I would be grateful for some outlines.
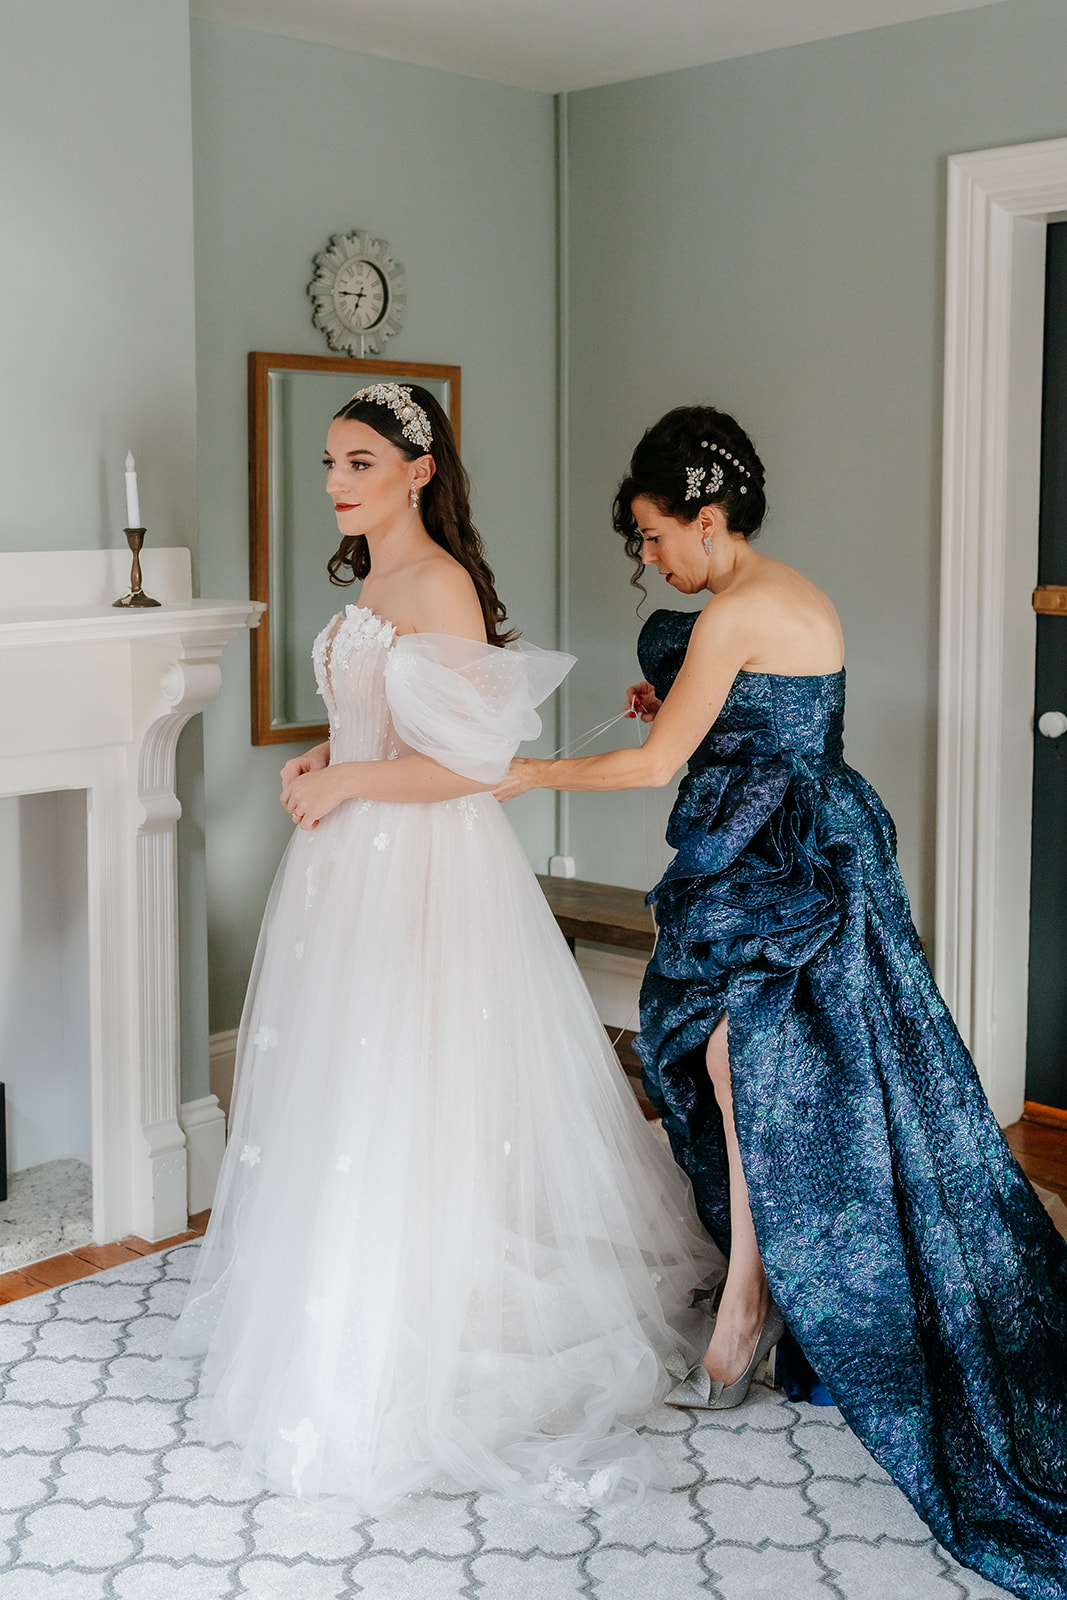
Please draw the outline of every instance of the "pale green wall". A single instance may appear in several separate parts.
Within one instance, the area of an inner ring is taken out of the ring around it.
[[[329,354],[324,339],[311,325],[306,288],[313,256],[332,233],[361,225],[386,238],[405,267],[409,302],[402,332],[387,348],[390,358],[459,364],[463,370],[463,455],[475,484],[474,509],[504,598],[517,624],[534,642],[555,642],[555,333],[553,111],[551,98],[260,33],[193,21],[193,75],[201,552],[204,593],[247,594],[246,353],[252,349]],[[216,1030],[236,1025],[268,885],[291,826],[278,804],[277,773],[289,747],[250,748],[247,668],[233,647],[220,701],[205,715],[212,1022]],[[512,816],[533,859],[543,864],[552,848],[552,801],[542,794],[519,803]]]
[[[121,455],[136,450],[150,539],[195,546],[194,419],[199,443],[202,593],[247,594],[245,354],[251,348],[325,352],[304,295],[312,255],[336,229],[365,224],[390,239],[407,270],[410,308],[390,355],[463,365],[465,454],[500,588],[527,637],[551,644],[554,632],[554,254],[552,101],[546,97],[200,21],[193,30],[192,112],[185,0],[5,0],[0,77],[0,284],[9,313],[0,332],[0,548],[92,546],[122,537]],[[925,931],[931,924],[945,156],[949,153],[1066,133],[1067,8],[1058,0],[1013,0],[990,8],[571,96],[571,502],[575,733],[607,716],[633,673],[633,591],[606,510],[633,441],[666,406],[693,397],[732,406],[751,427],[770,467],[773,512],[763,547],[801,565],[839,599],[850,641],[849,757],[881,787],[901,826],[902,860]],[[246,645],[227,648],[222,701],[207,714],[207,799],[201,795],[196,732],[180,745],[184,928],[194,928],[206,831],[215,1028],[235,1023],[267,886],[287,834],[275,774],[288,750],[249,747]],[[582,876],[644,885],[662,862],[663,795],[573,799],[573,847]],[[195,940],[183,952],[183,1096],[206,1092],[204,953]],[[552,849],[552,801],[533,795],[511,813],[538,865]],[[193,193],[195,179],[197,380],[193,378]]]
[[[0,549],[11,550],[125,547],[124,458],[131,447],[138,465],[142,514],[151,544],[189,546],[196,560],[195,370],[192,163],[188,6],[183,0],[3,0],[0,39],[0,419]],[[195,724],[182,735],[178,757],[178,791],[187,813],[179,827],[179,890],[182,948],[182,1094],[187,1100],[208,1093],[206,950],[203,926],[204,866],[197,819],[202,776],[199,730]]]
[[[124,458],[132,447],[140,472],[141,507],[153,544],[196,546],[194,306],[188,13],[181,0],[4,0],[0,41],[0,364],[0,548],[13,550],[125,546]]]
[[[579,730],[609,714],[632,675],[636,625],[626,563],[608,518],[611,496],[640,432],[670,405],[704,400],[734,411],[750,430],[768,468],[771,513],[760,547],[802,568],[833,595],[843,615],[848,645],[847,758],[877,785],[899,824],[901,860],[922,931],[932,931],[938,576],[946,158],[952,153],[1067,134],[1067,7],[1059,0],[1016,0],[1001,5],[571,95],[571,485],[573,645],[583,659],[575,680],[574,727]],[[655,865],[665,796],[575,797],[571,835],[579,876],[638,885],[647,882],[644,840],[650,833]],[[648,609],[679,602],[655,579]]]

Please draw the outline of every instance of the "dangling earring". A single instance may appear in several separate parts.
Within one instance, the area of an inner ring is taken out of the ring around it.
[[[419,494],[414,482],[411,487],[410,496],[410,501],[411,507],[414,511],[418,511],[419,507]]]
[[[710,557],[712,553],[712,536],[706,535],[703,539],[703,547],[706,554]]]

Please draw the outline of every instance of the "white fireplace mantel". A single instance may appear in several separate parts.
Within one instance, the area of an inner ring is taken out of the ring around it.
[[[235,633],[257,625],[264,607],[253,601],[192,600],[188,550],[147,550],[142,557],[145,590],[163,602],[158,609],[114,609],[109,602],[128,588],[130,558],[127,550],[0,554],[0,796],[78,789],[87,791],[88,938],[94,1239],[101,1244],[133,1232],[153,1241],[184,1229],[188,1213],[188,1150],[179,1090],[178,920],[177,915],[175,752],[182,727],[217,697],[221,684],[219,653]],[[184,1109],[190,1132],[221,1152],[223,1114],[211,1097]]]

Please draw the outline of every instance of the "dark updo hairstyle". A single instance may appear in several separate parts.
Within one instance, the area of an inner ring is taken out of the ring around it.
[[[402,385],[428,416],[433,440],[429,452],[403,435],[403,420],[386,404],[367,398],[352,400],[335,413],[334,418],[364,422],[412,462],[430,453],[437,469],[421,491],[420,504],[423,523],[432,540],[454,557],[472,578],[479,599],[489,644],[503,646],[516,637],[515,631],[501,632],[508,613],[495,590],[493,574],[486,560],[482,540],[470,517],[470,479],[460,459],[449,418],[433,395],[419,385]],[[330,582],[344,587],[367,576],[371,565],[367,541],[363,535],[345,536],[327,564]],[[340,575],[347,566],[349,576]]]
[[[702,506],[714,504],[724,512],[728,529],[751,539],[758,533],[766,512],[763,467],[749,437],[733,417],[712,407],[691,406],[672,409],[645,433],[633,453],[628,475],[620,485],[613,504],[613,527],[624,537],[626,552],[637,564],[630,583],[642,589],[641,537],[631,508],[636,497],[649,498],[662,514],[685,524],[695,520]],[[691,478],[703,469],[703,477],[696,494],[692,493]]]

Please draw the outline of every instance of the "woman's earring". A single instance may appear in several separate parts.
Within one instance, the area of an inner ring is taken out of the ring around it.
[[[706,555],[710,556],[712,553],[712,536],[708,535],[703,538],[703,547]]]
[[[410,494],[410,498],[411,508],[416,511],[419,509],[419,494],[416,486],[412,483]]]

